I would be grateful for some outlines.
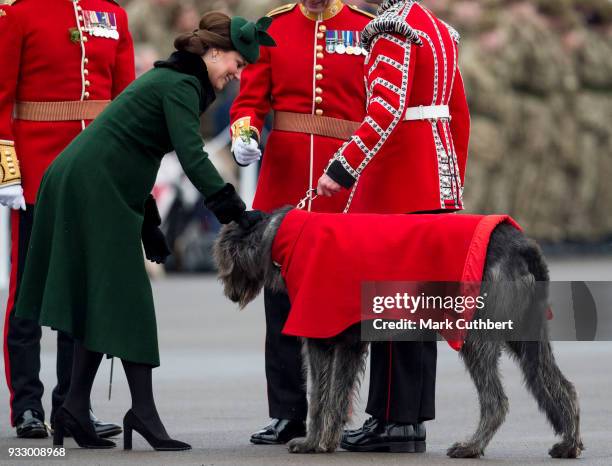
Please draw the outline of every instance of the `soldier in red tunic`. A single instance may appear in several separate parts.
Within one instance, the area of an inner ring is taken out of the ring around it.
[[[261,156],[259,144],[265,118],[271,109],[275,111],[273,129],[268,138],[253,207],[267,211],[289,204],[297,204],[307,191],[315,188],[317,178],[324,170],[330,158],[358,127],[365,115],[365,93],[363,75],[365,52],[360,45],[361,32],[372,16],[338,0],[305,0],[277,8],[268,14],[275,19],[268,31],[278,44],[275,48],[264,48],[259,62],[247,68],[242,75],[240,92],[231,109],[233,152],[237,162],[243,166],[257,161]],[[289,302],[286,295],[265,290],[266,325],[266,371],[270,417],[274,419],[272,424],[251,437],[251,442],[262,444],[283,443],[294,437],[304,435],[307,406],[302,372],[301,345],[297,338],[280,335],[289,310]],[[305,205],[308,210],[328,212],[341,212],[348,199],[347,193],[333,198],[320,198]]]
[[[10,289],[5,321],[4,350],[6,376],[10,393],[11,419],[19,437],[47,437],[42,402],[43,386],[39,378],[41,330],[37,323],[14,317],[14,306],[30,237],[37,191],[44,172],[57,155],[98,115],[111,99],[118,95],[134,78],[134,52],[125,12],[116,2],[109,0],[18,0],[0,10],[0,142],[0,204],[13,208],[11,215],[12,237]],[[51,421],[55,410],[61,405],[69,387],[73,346],[71,338],[58,331],[57,385],[53,391]],[[121,430],[118,426],[95,420],[96,430],[102,436],[117,435]]]
[[[334,155],[318,183],[318,194],[343,198],[350,192],[344,211],[386,213],[451,212],[463,209],[462,193],[466,165],[470,122],[469,113],[458,63],[459,34],[417,1],[409,0],[370,1],[380,5],[377,17],[362,32],[362,46],[370,52],[365,65],[367,93],[367,115],[358,129]],[[434,418],[436,342],[395,342],[391,343],[374,343],[372,347],[370,390],[367,411],[373,416],[360,430],[345,432],[341,446],[352,451],[377,451],[383,449],[403,451],[425,451],[425,430],[423,421]],[[419,390],[405,378],[410,373],[421,374],[422,384]],[[408,398],[400,396],[406,389],[413,390]]]

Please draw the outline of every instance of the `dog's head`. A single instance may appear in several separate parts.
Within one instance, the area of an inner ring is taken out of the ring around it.
[[[218,269],[218,278],[223,282],[225,295],[231,300],[238,303],[240,308],[244,308],[247,304],[257,297],[264,285],[276,291],[282,291],[286,289],[278,267],[274,265],[271,256],[272,245],[279,227],[286,214],[291,208],[287,207],[270,214],[264,214],[262,220],[252,227],[247,229],[234,222],[229,223],[222,228],[213,249],[213,253]]]

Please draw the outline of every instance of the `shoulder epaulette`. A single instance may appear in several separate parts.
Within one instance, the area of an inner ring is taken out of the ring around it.
[[[291,11],[296,7],[297,3],[289,3],[276,8],[267,13],[266,16],[271,17],[287,12]]]
[[[375,15],[361,9],[354,5],[347,5],[349,8],[372,19],[373,19],[376,17]]]
[[[417,30],[413,29],[407,22],[397,15],[386,15],[382,15],[377,17],[369,23],[364,29],[361,35],[361,45],[368,51],[370,51],[371,44],[376,36],[386,33],[395,33],[407,37],[409,40],[417,45],[421,46],[423,43],[418,34]]]

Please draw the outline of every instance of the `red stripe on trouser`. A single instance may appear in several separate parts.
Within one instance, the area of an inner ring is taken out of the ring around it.
[[[386,416],[386,420],[387,424],[389,422],[390,414],[391,393],[392,379],[392,343],[388,341],[389,349],[389,358],[388,381],[388,394],[387,399]]]
[[[8,352],[8,333],[10,318],[10,314],[15,302],[17,286],[18,257],[19,251],[19,230],[20,210],[11,210],[11,267],[9,293],[6,310],[4,324],[4,356],[5,374],[10,396],[10,422],[14,427],[13,418],[13,407],[14,393],[12,385],[11,376],[10,360]]]

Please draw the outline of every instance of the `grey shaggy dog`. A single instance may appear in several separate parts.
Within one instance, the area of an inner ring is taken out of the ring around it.
[[[564,376],[556,364],[548,338],[545,314],[548,304],[548,268],[537,244],[508,224],[500,224],[492,233],[487,253],[482,293],[487,293],[487,306],[477,312],[473,319],[512,320],[518,325],[534,325],[534,308],[539,336],[532,341],[493,341],[483,338],[482,333],[469,331],[460,355],[477,389],[480,406],[480,419],[477,429],[467,441],[454,443],[446,452],[452,458],[480,457],[495,433],[504,421],[508,410],[508,401],[501,382],[498,364],[503,349],[516,360],[523,372],[525,384],[561,440],[548,451],[551,456],[557,458],[577,458],[584,449],[579,430],[579,406],[575,387]],[[289,441],[289,451],[295,453],[332,452],[339,446],[343,427],[348,421],[350,406],[364,371],[368,344],[361,341],[357,325],[330,339],[303,338],[303,352],[309,387],[308,436]],[[265,286],[277,291],[287,291],[279,269],[272,261],[271,250],[276,233],[290,207],[286,207],[264,217],[257,225],[247,231],[233,222],[223,228],[214,248],[215,259],[218,265],[218,275],[223,284],[226,296],[242,308],[255,298]]]

